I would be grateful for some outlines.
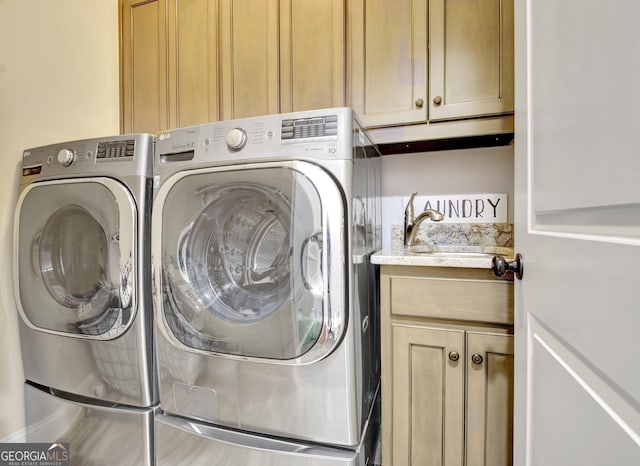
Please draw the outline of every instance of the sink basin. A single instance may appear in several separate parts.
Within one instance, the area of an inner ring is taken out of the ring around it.
[[[453,267],[491,269],[493,256],[502,256],[511,259],[514,255],[513,248],[496,246],[462,245],[441,245],[420,244],[412,246],[392,249],[378,252],[372,256],[372,263],[386,265],[406,265],[444,267]]]
[[[478,246],[474,247],[435,247],[423,245],[418,245],[407,248],[407,252],[410,254],[425,255],[439,257],[479,258],[491,258],[497,255],[507,256],[512,254],[512,250],[508,248],[496,247],[482,247]]]
[[[458,257],[480,257],[478,258],[487,257],[492,257],[496,255],[506,255],[504,254],[493,253],[481,252],[472,252],[468,251],[450,252],[439,251],[419,250],[415,251],[411,249],[411,253],[416,254],[437,256]]]

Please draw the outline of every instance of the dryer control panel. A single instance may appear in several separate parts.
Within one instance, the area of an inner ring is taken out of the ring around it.
[[[120,140],[104,142],[99,142],[97,146],[96,159],[110,159],[124,157],[133,157],[135,153],[135,139],[128,139],[126,140]]]
[[[23,151],[22,170],[22,177],[29,178],[36,176],[40,179],[52,178],[102,175],[113,176],[122,176],[137,175],[151,176],[152,170],[151,163],[155,141],[155,136],[148,134],[130,134],[72,141],[32,148]]]

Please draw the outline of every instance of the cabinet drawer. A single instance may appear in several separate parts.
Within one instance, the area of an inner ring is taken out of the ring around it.
[[[460,273],[458,278],[455,273],[443,273],[443,276],[417,277],[389,275],[390,309],[393,316],[409,316],[430,318],[513,324],[513,285],[510,281],[476,278],[474,271]]]

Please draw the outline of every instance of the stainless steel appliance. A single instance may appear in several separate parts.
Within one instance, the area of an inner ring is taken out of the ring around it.
[[[15,220],[14,243],[15,295],[20,316],[20,333],[26,383],[27,441],[72,441],[72,462],[87,464],[111,464],[108,458],[99,456],[100,445],[132,444],[129,455],[138,464],[151,463],[152,410],[158,398],[153,367],[152,315],[150,311],[150,256],[149,235],[154,137],[150,135],[126,135],[60,143],[24,151]],[[104,422],[104,412],[109,412],[109,422]]]
[[[379,384],[379,315],[375,269],[368,256],[380,246],[379,154],[348,108],[335,108],[228,121],[169,131],[158,135],[154,167],[157,189],[154,199],[152,230],[152,254],[161,409],[166,413],[156,419],[157,455],[158,464],[172,464],[176,457],[175,438],[190,454],[189,464],[206,463],[204,455],[223,458],[215,464],[283,464],[298,465],[365,464],[371,455],[378,424],[371,419]]]

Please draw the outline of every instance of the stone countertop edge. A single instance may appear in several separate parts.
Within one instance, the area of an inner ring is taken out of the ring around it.
[[[492,255],[505,255],[509,260],[515,256],[513,248],[478,246],[456,246],[454,247],[413,247],[400,247],[378,251],[371,256],[371,263],[381,265],[423,266],[438,267],[446,267],[492,269]],[[427,250],[437,253],[437,255],[421,252],[415,252],[416,249],[423,251]],[[476,256],[472,255],[466,256],[462,253],[488,254]]]

